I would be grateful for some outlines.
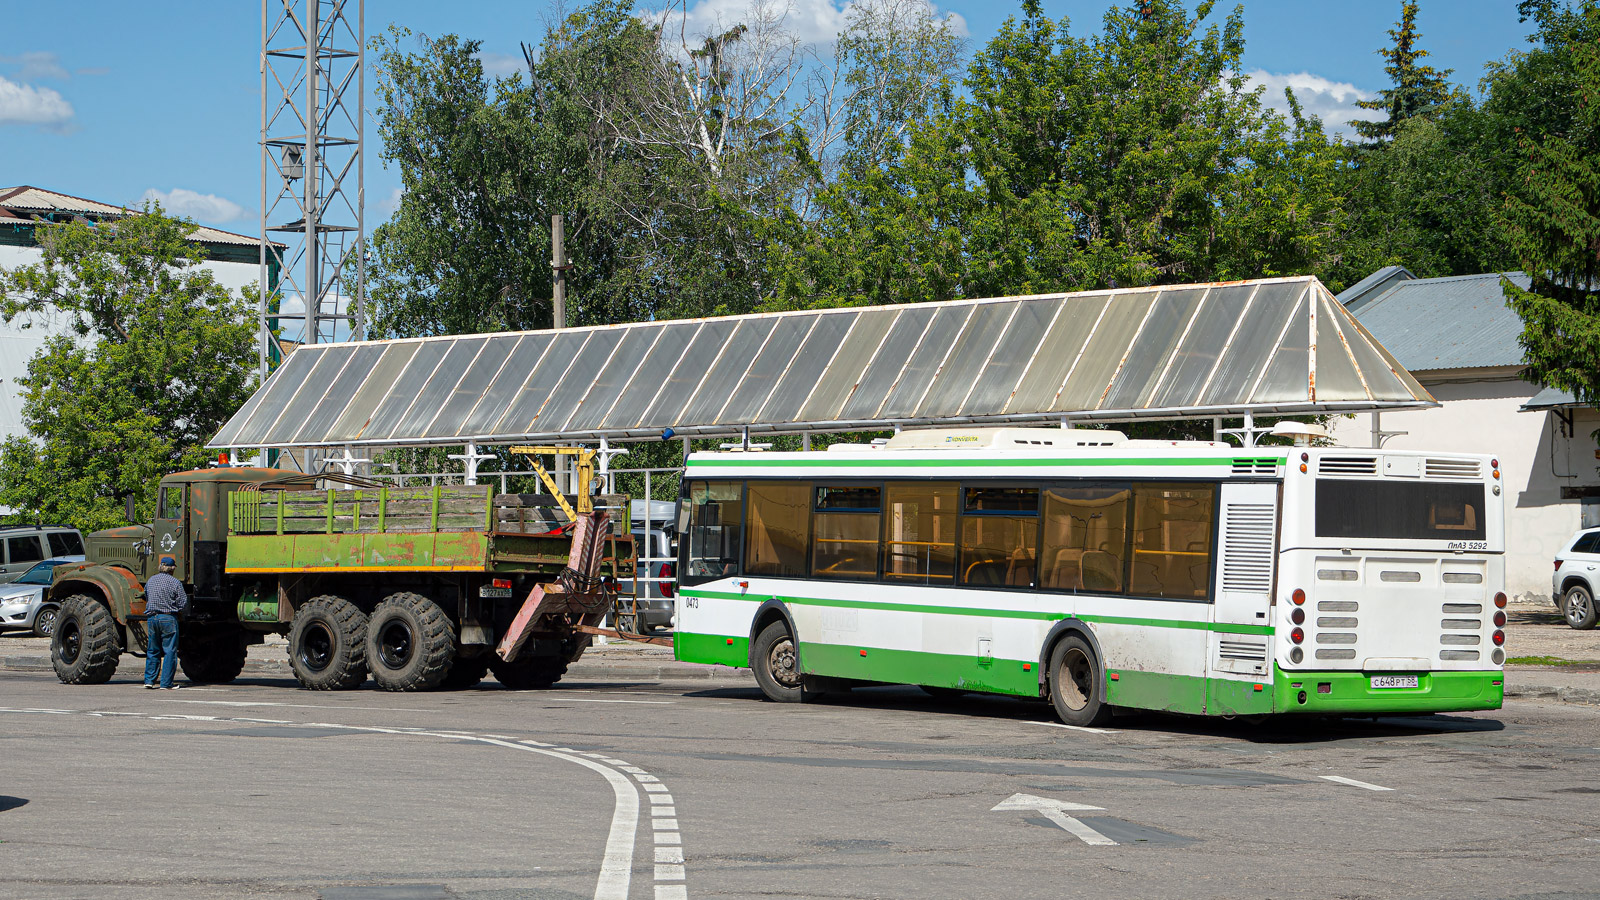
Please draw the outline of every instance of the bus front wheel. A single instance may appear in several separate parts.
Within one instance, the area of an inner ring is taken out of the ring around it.
[[[1099,726],[1111,719],[1111,709],[1105,702],[1104,691],[1105,679],[1099,662],[1092,648],[1082,637],[1074,634],[1065,636],[1053,648],[1048,669],[1050,701],[1062,723],[1077,726]]]
[[[816,691],[807,684],[807,679],[799,670],[797,644],[784,621],[775,621],[765,627],[758,635],[752,649],[753,672],[760,688],[769,701],[791,703],[804,702],[816,696]]]

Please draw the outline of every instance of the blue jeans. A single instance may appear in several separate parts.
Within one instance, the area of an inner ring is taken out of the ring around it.
[[[160,687],[168,688],[172,687],[176,665],[176,650],[178,642],[178,621],[172,614],[160,613],[149,616],[146,621],[147,631],[146,662],[144,681],[147,685],[155,682],[158,666],[160,673]]]

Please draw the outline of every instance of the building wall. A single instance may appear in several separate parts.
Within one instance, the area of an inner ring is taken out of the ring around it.
[[[49,337],[67,331],[66,317],[56,316],[34,321],[32,327],[22,329],[20,320],[9,324],[0,323],[0,439],[26,431],[22,419],[20,390],[16,379],[26,375],[29,362]],[[235,294],[259,279],[258,263],[245,263],[206,261],[200,266],[211,272],[218,282]],[[42,260],[42,251],[36,246],[26,247],[0,244],[0,270],[35,264]]]
[[[1579,500],[1562,500],[1562,488],[1600,486],[1595,440],[1590,434],[1600,427],[1600,412],[1587,408],[1573,410],[1573,426],[1569,432],[1554,412],[1522,412],[1518,409],[1541,388],[1519,379],[1454,383],[1421,381],[1442,404],[1440,408],[1382,413],[1383,430],[1408,432],[1388,439],[1385,448],[1486,453],[1500,458],[1506,510],[1506,592],[1516,599],[1545,599],[1551,592],[1552,557],[1580,525],[1583,505]],[[1371,447],[1371,414],[1359,414],[1333,422],[1334,437],[1344,446]]]

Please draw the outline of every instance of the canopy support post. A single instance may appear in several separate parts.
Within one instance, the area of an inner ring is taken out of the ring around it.
[[[464,485],[477,485],[477,479],[479,462],[496,458],[491,454],[480,454],[477,443],[469,440],[465,445],[463,454],[449,454],[447,458],[461,460],[465,463]]]

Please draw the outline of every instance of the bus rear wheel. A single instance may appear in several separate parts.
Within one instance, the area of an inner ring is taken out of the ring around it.
[[[1060,720],[1067,725],[1094,727],[1106,723],[1111,717],[1111,709],[1105,702],[1104,693],[1105,677],[1093,648],[1081,637],[1074,634],[1062,638],[1053,648],[1048,669],[1050,700]]]
[[[754,675],[763,694],[772,702],[797,703],[812,699],[819,693],[808,684],[799,667],[797,644],[784,621],[775,621],[763,628],[757,637],[751,651]]]

